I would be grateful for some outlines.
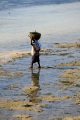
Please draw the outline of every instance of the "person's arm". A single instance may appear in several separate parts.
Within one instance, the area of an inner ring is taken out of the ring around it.
[[[31,38],[31,44],[33,47],[33,43]]]

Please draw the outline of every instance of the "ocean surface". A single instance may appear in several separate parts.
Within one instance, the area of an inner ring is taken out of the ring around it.
[[[80,3],[80,0],[0,0],[0,10],[12,8],[21,7],[26,7],[33,6],[37,5],[35,6],[39,5],[43,5],[56,4],[69,3],[74,2],[78,2],[79,1]]]
[[[80,0],[0,0],[0,49],[1,53],[2,51],[21,50],[27,50],[31,49],[29,37],[28,36],[29,32],[34,31],[36,30],[42,34],[42,36],[40,40],[41,43],[43,48],[45,48],[50,47],[52,43],[59,42],[74,41],[80,38]]]

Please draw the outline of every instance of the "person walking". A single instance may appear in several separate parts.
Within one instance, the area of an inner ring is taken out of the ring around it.
[[[41,45],[38,41],[37,39],[36,41],[34,37],[30,37],[31,41],[32,48],[31,52],[32,58],[31,67],[29,68],[33,68],[33,64],[37,62],[38,64],[38,68],[41,68],[40,63],[40,57],[39,59],[40,55],[40,52],[39,54],[41,47]]]

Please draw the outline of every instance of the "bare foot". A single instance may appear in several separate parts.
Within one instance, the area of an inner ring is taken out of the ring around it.
[[[41,68],[41,66],[37,67],[40,68]]]

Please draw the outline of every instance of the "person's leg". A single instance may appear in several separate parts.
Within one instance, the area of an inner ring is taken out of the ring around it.
[[[33,68],[33,63],[31,63],[31,67],[29,68]]]
[[[40,63],[39,61],[38,64],[39,65],[38,68],[41,68]]]
[[[40,64],[40,60],[38,55],[38,68],[41,68]]]
[[[29,68],[33,68],[33,66],[34,56],[32,56],[32,57],[31,67]]]

